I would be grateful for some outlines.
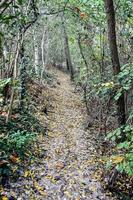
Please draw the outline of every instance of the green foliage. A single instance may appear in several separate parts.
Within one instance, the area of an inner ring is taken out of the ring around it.
[[[25,150],[27,150],[31,143],[32,142],[36,139],[36,133],[41,133],[45,134],[46,130],[46,128],[42,126],[37,118],[31,114],[28,113],[28,112],[24,112],[20,114],[19,113],[17,117],[10,120],[8,124],[5,124],[5,119],[4,117],[0,117],[0,125],[1,123],[0,130],[1,133],[0,138],[0,143],[1,151],[5,152],[6,156],[14,151],[22,155],[24,154]]]
[[[27,148],[35,139],[36,134],[34,133],[29,132],[25,131],[21,131],[19,130],[16,132],[11,132],[10,135],[5,136],[0,140],[0,144],[1,148],[4,152],[11,152],[15,151],[20,154],[23,154],[24,152]]]
[[[114,143],[115,140],[117,143],[116,147],[121,155],[122,153],[122,157],[119,156],[119,154],[118,154],[118,158],[122,158],[119,163],[115,162],[116,163],[116,167],[118,171],[127,173],[129,175],[133,175],[133,126],[129,125],[128,125],[123,128],[119,128],[115,130],[115,131],[108,134],[107,139],[111,139]],[[123,133],[124,135],[124,141],[120,142],[117,141],[121,141],[119,140],[123,138],[123,137]]]
[[[24,0],[17,0],[18,4],[21,5],[22,5],[23,1]]]
[[[11,83],[11,78],[6,78],[8,79],[1,79],[0,82],[0,93],[6,85],[10,83]]]
[[[123,88],[123,90],[127,90],[131,89],[131,88],[133,84],[133,63],[130,63],[123,65],[121,69],[121,71],[118,76],[118,80],[122,86]]]
[[[35,133],[32,133],[24,131],[19,131],[19,130],[16,132],[12,133],[9,137],[9,145],[12,144],[10,145],[14,148],[16,148],[16,150],[20,150],[18,151],[26,149],[32,140],[33,141],[35,138]]]
[[[115,85],[113,81],[109,81],[111,82],[100,83],[96,85],[93,86],[97,89],[97,94],[102,98],[103,98],[107,95],[109,95],[112,91],[114,89]]]
[[[125,64],[121,69],[121,71],[118,76],[118,83],[120,86],[116,93],[115,100],[118,100],[119,98],[122,94],[122,93],[131,89],[133,84],[133,63],[129,64]]]

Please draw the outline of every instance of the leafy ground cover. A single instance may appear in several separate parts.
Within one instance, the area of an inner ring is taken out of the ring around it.
[[[4,188],[2,194],[19,199],[62,199],[77,199],[75,200],[84,199],[114,199],[109,192],[105,192],[100,182],[101,173],[98,167],[96,160],[97,153],[95,147],[94,133],[86,130],[84,125],[86,121],[86,110],[84,105],[80,98],[79,94],[74,93],[74,87],[70,81],[68,75],[61,72],[57,71],[58,83],[55,87],[49,87],[49,91],[44,93],[46,99],[46,93],[53,98],[51,99],[52,105],[48,108],[48,113],[39,111],[38,114],[41,122],[47,123],[48,127],[44,137],[44,133],[38,135],[37,140],[34,145],[32,143],[26,154],[24,161],[18,161],[18,163],[13,162],[13,171],[15,174],[13,179],[11,179],[10,184]]]
[[[0,189],[1,187],[1,199],[4,189],[5,188],[10,188],[10,181],[12,180],[16,182],[21,175],[23,167],[26,167],[26,163],[29,164],[33,160],[37,153],[34,149],[35,142],[40,134],[45,135],[47,127],[47,122],[44,115],[43,109],[48,107],[48,100],[46,95],[43,95],[44,90],[47,90],[46,86],[40,86],[38,81],[29,80],[27,84],[27,91],[28,91],[25,110],[21,111],[16,108],[15,107],[13,111],[11,120],[7,124],[5,119],[7,114],[6,109],[1,111],[0,116],[0,125],[1,123],[0,129],[1,135],[0,146],[1,150],[0,157],[0,172],[1,176],[0,180],[1,184]],[[44,117],[41,122],[41,113]],[[10,193],[9,196],[13,196]]]

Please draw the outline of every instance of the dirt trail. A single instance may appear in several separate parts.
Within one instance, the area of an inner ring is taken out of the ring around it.
[[[34,170],[35,176],[32,180],[27,178],[24,182],[22,179],[21,184],[22,197],[18,199],[24,199],[57,200],[107,200],[112,198],[107,196],[101,186],[100,182],[95,179],[95,175],[96,165],[92,161],[92,160],[96,153],[95,152],[94,143],[91,136],[91,133],[85,131],[84,124],[86,120],[85,107],[82,102],[79,94],[74,93],[74,87],[71,83],[68,76],[62,72],[56,71],[57,77],[59,83],[56,88],[52,88],[50,92],[53,98],[52,107],[53,105],[53,112],[49,114],[49,127],[48,136],[42,140],[40,146],[41,150],[47,150],[46,157],[42,157],[42,159],[35,162],[33,166],[29,166],[29,170]],[[22,188],[25,186],[25,189]],[[20,194],[20,188],[19,191]]]

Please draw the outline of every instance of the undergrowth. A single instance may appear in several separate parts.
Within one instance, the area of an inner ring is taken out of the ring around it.
[[[0,155],[0,172],[1,176],[0,180],[1,184],[2,187],[7,186],[8,186],[10,177],[15,178],[13,177],[19,176],[16,169],[21,168],[25,159],[26,159],[28,163],[34,155],[32,155],[32,152],[34,148],[34,146],[36,142],[36,138],[41,134],[41,135],[45,135],[46,131],[45,121],[43,124],[41,121],[39,117],[40,114],[45,115],[45,113],[42,113],[42,107],[46,106],[47,107],[46,103],[48,100],[43,94],[45,90],[44,91],[45,86],[41,84],[40,85],[38,81],[29,80],[27,84],[27,94],[25,98],[25,110],[21,111],[14,106],[12,113],[12,115],[8,123],[6,123],[6,113],[5,111],[1,111],[0,116],[0,146],[1,150]],[[31,109],[31,105],[35,105],[33,106],[37,109]],[[26,156],[30,154],[30,156]]]

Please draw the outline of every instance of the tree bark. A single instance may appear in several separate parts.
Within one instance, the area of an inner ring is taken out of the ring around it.
[[[113,68],[113,72],[114,76],[118,75],[121,70],[120,68],[120,64],[118,52],[116,36],[116,28],[115,13],[113,0],[104,0],[105,2],[105,6],[107,19],[108,29],[108,37],[110,49],[111,57]],[[118,120],[119,125],[124,125],[126,121],[125,114],[125,107],[124,94],[122,94],[118,100],[117,102],[117,106]]]
[[[46,69],[46,65],[48,64],[49,54],[49,48],[50,42],[48,29],[47,31],[45,26],[44,29],[42,41],[42,63],[43,67],[41,73],[40,81],[44,80],[43,79],[43,76]]]
[[[44,49],[44,45],[46,33],[46,29],[45,31],[46,28],[44,27],[42,39],[41,44],[41,49],[42,53],[41,51],[42,55],[42,67],[45,68],[45,60]]]
[[[13,79],[14,81],[17,77],[17,67],[19,55],[23,42],[23,36],[20,32],[18,35],[18,41],[17,45],[15,58],[13,64],[14,62],[13,75]],[[11,116],[12,112],[12,108],[14,99],[15,92],[15,88],[13,85],[12,90],[11,97],[8,111],[6,119],[6,122],[7,124]]]
[[[62,17],[62,25],[64,36],[64,41],[65,53],[66,61],[67,69],[70,73],[71,80],[74,80],[74,72],[72,63],[70,53],[69,44],[68,37],[65,24],[65,21]]]
[[[26,73],[27,61],[25,57],[25,51],[23,43],[22,46],[20,53],[20,61],[21,59],[20,66],[20,99],[19,106],[19,110],[22,111],[24,110],[24,100],[26,96]]]
[[[81,43],[81,36],[79,34],[78,39],[78,43],[81,55],[86,67],[87,77],[89,73],[89,67],[86,59],[84,55]]]
[[[34,30],[33,29],[33,34],[34,48],[34,69],[36,74],[39,75],[39,52],[37,40],[35,33],[36,34]]]
[[[101,76],[101,80],[104,80],[105,76],[106,76],[105,71],[105,63],[104,61],[105,57],[105,52],[104,48],[105,48],[104,33],[105,31],[104,30],[102,31],[101,27],[100,30],[100,42],[101,56],[100,72]]]

